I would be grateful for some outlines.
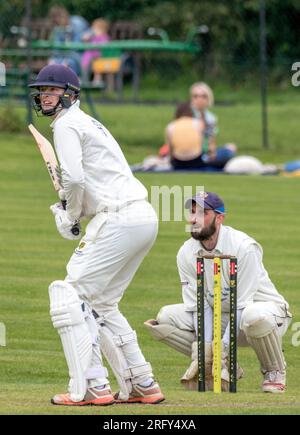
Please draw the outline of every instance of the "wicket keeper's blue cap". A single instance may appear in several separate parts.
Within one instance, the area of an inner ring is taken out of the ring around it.
[[[212,210],[216,212],[216,213],[223,214],[225,213],[225,208],[223,200],[215,193],[211,192],[206,192],[203,191],[199,192],[191,198],[188,199],[185,204],[185,208],[189,209],[195,201],[200,207],[205,209],[206,210]]]

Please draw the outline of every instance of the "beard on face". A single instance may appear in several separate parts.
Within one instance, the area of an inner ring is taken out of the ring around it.
[[[216,224],[215,226],[216,219],[216,215],[213,220],[209,226],[205,228],[202,228],[201,231],[191,231],[191,235],[195,240],[202,241],[209,240],[212,235],[216,232]]]

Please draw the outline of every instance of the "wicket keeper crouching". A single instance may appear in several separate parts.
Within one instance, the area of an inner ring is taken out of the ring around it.
[[[154,337],[190,357],[193,360],[181,379],[181,383],[188,389],[197,389],[198,381],[197,312],[197,297],[196,262],[197,256],[212,255],[232,255],[237,257],[237,334],[238,346],[251,346],[257,355],[263,377],[262,388],[263,392],[282,393],[286,389],[286,363],[283,355],[281,342],[291,320],[288,304],[276,289],[262,263],[263,251],[260,245],[246,234],[224,225],[225,209],[223,201],[214,192],[200,192],[186,202],[186,208],[190,209],[191,238],[184,243],[177,254],[177,264],[182,286],[183,303],[163,307],[159,312],[156,320],[149,320],[144,323]],[[205,278],[204,283],[205,305],[204,319],[205,325],[205,357],[206,389],[211,390],[213,386],[213,298],[214,290],[213,259],[205,259]],[[228,357],[229,351],[229,260],[223,260],[221,277],[222,299],[222,365],[221,374],[223,391],[227,391],[229,383]],[[237,379],[243,376],[243,370],[237,365]]]
[[[133,175],[117,142],[103,125],[79,109],[79,79],[72,70],[62,65],[48,65],[41,70],[34,83],[29,86],[36,89],[32,96],[34,106],[37,112],[53,118],[54,143],[61,167],[63,192],[59,192],[66,201],[66,210],[58,203],[51,207],[59,233],[66,239],[82,239],[67,265],[67,278],[55,281],[49,287],[51,319],[60,336],[69,371],[69,393],[54,395],[52,403],[58,405],[109,405],[115,403],[143,403],[152,404],[161,402],[164,398],[159,386],[154,379],[151,366],[145,359],[139,346],[136,334],[118,308],[118,304],[139,266],[151,248],[156,238],[158,227],[157,217],[152,207],[147,201],[147,190]],[[109,383],[107,369],[103,366],[102,355],[106,358],[116,377],[121,391],[113,395]],[[85,235],[74,233],[74,225],[78,227],[82,218],[89,218]]]

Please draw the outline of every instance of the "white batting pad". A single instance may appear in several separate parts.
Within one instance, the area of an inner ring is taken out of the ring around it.
[[[144,324],[150,333],[157,339],[168,345],[174,349],[190,357],[192,352],[192,344],[195,340],[195,334],[192,332],[180,329],[174,326],[167,324],[160,324],[155,320],[151,319],[144,322]]]
[[[49,286],[50,308],[50,313],[53,325],[57,329],[60,336],[66,360],[68,365],[70,378],[69,388],[71,399],[75,402],[79,402],[84,398],[87,387],[87,374],[92,355],[92,337],[85,321],[84,306],[80,300],[74,288],[68,283],[64,281],[55,281]]]
[[[127,400],[132,390],[132,386],[144,381],[150,377],[153,377],[152,370],[150,364],[146,362],[139,365],[129,367],[126,359],[126,355],[124,352],[125,345],[130,353],[130,343],[135,347],[137,342],[135,331],[121,335],[114,335],[107,326],[101,324],[99,328],[101,351],[110,365],[113,371],[120,388],[119,399]]]

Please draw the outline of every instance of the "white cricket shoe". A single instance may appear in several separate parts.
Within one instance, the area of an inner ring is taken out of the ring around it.
[[[285,371],[279,372],[281,371],[270,371],[272,372],[268,372],[264,373],[264,380],[262,384],[262,388],[263,392],[276,393],[281,393],[285,392],[286,386],[286,373]]]

